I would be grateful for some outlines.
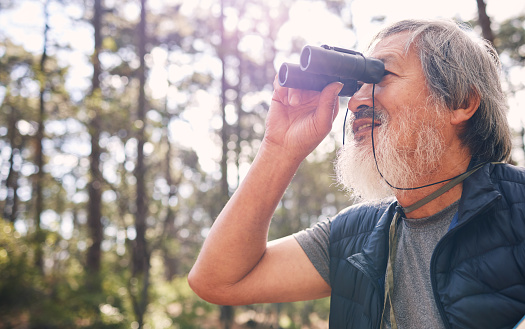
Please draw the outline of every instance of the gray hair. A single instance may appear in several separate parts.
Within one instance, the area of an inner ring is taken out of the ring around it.
[[[432,100],[436,105],[445,107],[451,110],[462,108],[468,105],[473,96],[480,98],[480,105],[460,135],[463,144],[469,148],[472,156],[483,161],[508,161],[512,147],[510,131],[506,116],[507,106],[506,97],[502,90],[501,83],[499,78],[500,64],[497,53],[490,43],[480,38],[474,38],[471,31],[467,26],[448,20],[404,20],[388,27],[382,31],[373,40],[378,41],[395,34],[403,32],[410,32],[406,48],[406,52],[412,45],[418,53]]]

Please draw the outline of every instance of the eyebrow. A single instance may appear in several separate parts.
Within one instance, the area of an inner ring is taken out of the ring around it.
[[[376,56],[371,56],[371,57],[379,60],[382,61],[385,66],[385,69],[383,75],[384,76],[391,74],[396,74],[391,71],[387,69],[386,68],[387,65],[395,65],[395,56],[388,54],[384,54],[386,55],[382,55],[375,57]]]
[[[392,64],[396,62],[395,56],[387,54],[383,55],[381,55],[373,58],[375,58],[380,60],[385,64]]]
[[[389,54],[385,54],[375,57],[374,58],[381,60],[384,64],[385,66],[385,75],[394,73],[387,69],[386,68],[388,66],[393,66],[394,68],[394,70],[400,66],[397,64],[398,60],[397,61],[396,56]]]

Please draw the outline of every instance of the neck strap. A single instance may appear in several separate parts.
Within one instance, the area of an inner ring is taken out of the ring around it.
[[[403,211],[406,213],[409,213],[423,206],[442,195],[464,180],[487,163],[481,163],[470,170],[462,174],[451,180],[441,187],[432,193],[422,199],[407,207],[403,207]]]

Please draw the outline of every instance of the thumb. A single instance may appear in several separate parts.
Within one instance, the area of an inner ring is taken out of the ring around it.
[[[340,82],[334,82],[325,87],[321,93],[318,106],[317,113],[319,122],[324,126],[330,128],[337,115],[339,110],[339,101],[338,94],[342,89],[344,85]]]

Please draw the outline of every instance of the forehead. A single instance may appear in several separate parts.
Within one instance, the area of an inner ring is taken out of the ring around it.
[[[397,66],[412,66],[416,64],[421,64],[413,45],[410,41],[410,34],[407,32],[402,32],[400,33],[394,34],[381,39],[372,45],[368,53],[369,56],[382,60],[385,64],[386,67]]]

